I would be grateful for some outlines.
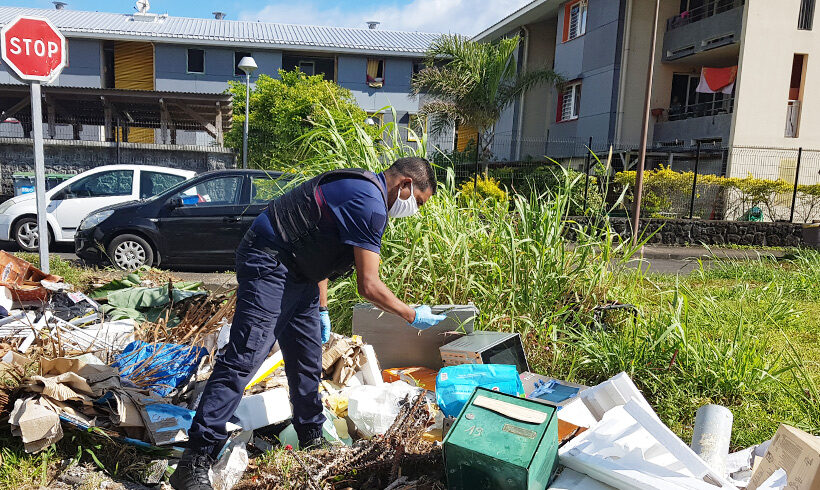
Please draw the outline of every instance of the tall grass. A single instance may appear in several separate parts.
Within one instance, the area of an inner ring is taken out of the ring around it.
[[[820,254],[799,254],[786,264],[761,261],[742,264],[724,262],[680,280],[644,276],[640,271],[629,272],[625,265],[638,251],[611,230],[605,209],[592,210],[584,225],[568,219],[573,186],[579,183],[568,176],[554,193],[515,195],[503,206],[460,199],[451,173],[416,217],[390,221],[382,243],[382,279],[403,300],[410,303],[447,304],[473,303],[480,309],[479,328],[522,332],[531,365],[540,372],[593,385],[623,370],[631,374],[663,418],[680,436],[689,434],[696,409],[704,403],[724,403],[736,413],[736,445],[747,445],[768,438],[781,420],[820,431],[816,363],[802,359],[800,349],[786,350],[787,341],[800,326],[806,303],[819,300]],[[360,138],[339,138],[331,121],[303,143],[322,145],[324,156],[304,163],[315,172],[346,166],[382,170],[396,158],[426,151],[403,143],[395,127],[387,127],[383,138],[373,141],[363,131]],[[350,332],[351,305],[361,302],[353,277],[331,285],[331,312],[337,331]],[[603,326],[594,321],[593,308],[610,301],[633,302],[638,308],[638,318],[626,317]]]

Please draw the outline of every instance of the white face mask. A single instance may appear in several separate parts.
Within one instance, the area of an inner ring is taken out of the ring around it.
[[[395,202],[388,211],[388,215],[393,218],[403,218],[411,216],[417,213],[419,209],[418,204],[414,195],[412,182],[411,181],[410,190],[410,196],[406,199],[401,199],[401,189],[399,189]]]

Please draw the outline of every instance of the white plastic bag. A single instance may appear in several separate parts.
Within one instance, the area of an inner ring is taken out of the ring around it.
[[[376,435],[385,433],[393,423],[400,410],[400,403],[409,395],[411,400],[424,390],[413,387],[402,381],[397,381],[379,386],[364,385],[355,387],[346,391],[348,398],[348,416],[354,423],[363,436],[370,438]]]
[[[210,475],[212,484],[215,490],[231,490],[241,479],[248,465],[249,460],[245,442],[242,442],[232,446],[228,452],[223,453],[223,457],[212,466]]]

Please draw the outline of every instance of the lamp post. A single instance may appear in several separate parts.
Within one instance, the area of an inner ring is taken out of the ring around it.
[[[237,67],[246,74],[246,94],[245,115],[243,137],[243,168],[248,169],[248,160],[247,156],[248,150],[249,113],[250,75],[258,68],[254,58],[247,56],[241,59]]]

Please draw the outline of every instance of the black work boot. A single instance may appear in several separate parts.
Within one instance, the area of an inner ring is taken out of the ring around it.
[[[322,426],[317,426],[315,427],[304,427],[301,431],[297,431],[299,438],[299,448],[304,451],[323,449],[327,450],[333,447],[323,436]]]
[[[186,448],[178,464],[176,469],[169,479],[171,486],[176,490],[213,490],[208,474],[213,461],[210,456]]]

